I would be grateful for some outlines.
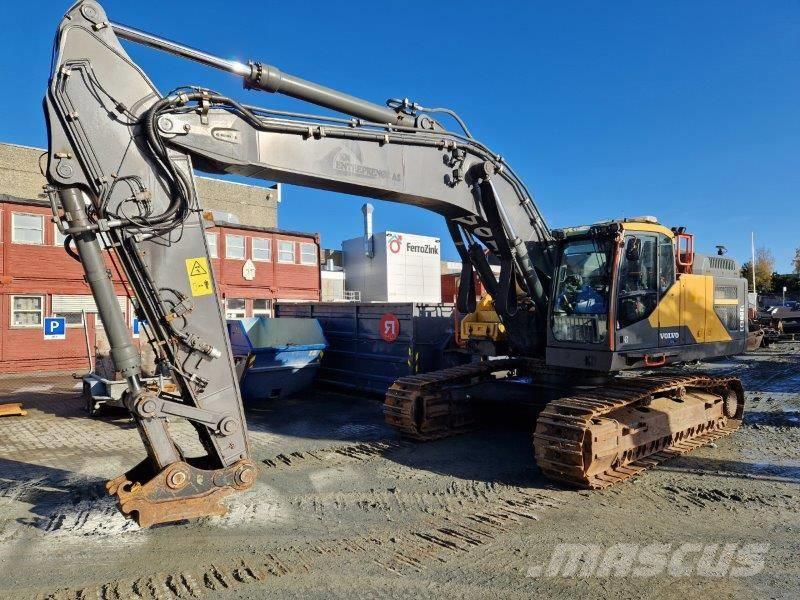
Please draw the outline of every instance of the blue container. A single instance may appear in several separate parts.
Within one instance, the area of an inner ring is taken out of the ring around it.
[[[453,342],[455,326],[453,305],[442,304],[396,303],[364,303],[335,302],[331,303],[288,303],[275,305],[277,321],[305,318],[310,321],[319,321],[329,346],[322,359],[317,382],[370,393],[384,394],[394,381],[400,377],[433,371],[469,361],[469,356],[458,351]],[[387,315],[394,320],[395,336],[386,336]]]
[[[233,354],[240,372],[240,386],[244,399],[249,401],[288,397],[311,386],[320,364],[322,354],[327,345],[322,329],[316,319],[273,319],[265,317],[255,317],[237,320],[228,320],[228,330]]]

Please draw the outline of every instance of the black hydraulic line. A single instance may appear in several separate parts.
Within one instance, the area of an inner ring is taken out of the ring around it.
[[[478,186],[480,201],[490,228],[494,234],[494,239],[497,246],[496,253],[500,262],[500,275],[496,295],[494,299],[495,308],[498,313],[512,318],[518,312],[518,301],[516,291],[516,279],[514,258],[492,189],[487,180],[483,178]]]
[[[75,260],[80,263],[81,259],[79,255],[74,251],[72,250],[71,245],[73,238],[71,234],[67,234],[64,240],[63,245],[64,249],[69,256]]]
[[[487,292],[494,298],[496,297],[498,288],[498,282],[487,259],[483,248],[477,242],[470,245],[468,252],[471,262],[474,265],[479,277]]]
[[[527,247],[523,241],[518,237],[511,224],[505,209],[498,195],[491,178],[486,178],[485,183],[490,191],[493,199],[493,204],[496,208],[504,227],[507,231],[509,243],[513,248],[513,255],[523,277],[525,287],[527,287],[529,295],[541,309],[544,305],[545,292],[529,256]]]
[[[464,314],[473,312],[477,309],[476,291],[473,273],[473,267],[466,249],[460,229],[453,221],[447,219],[447,226],[460,257],[462,266],[457,297],[457,308],[460,313]]]

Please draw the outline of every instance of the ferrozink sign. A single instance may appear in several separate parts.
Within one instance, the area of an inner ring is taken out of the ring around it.
[[[440,239],[408,234],[402,234],[391,232],[386,232],[387,248],[390,254],[398,254],[403,253],[425,255],[434,255],[438,256],[440,253]]]

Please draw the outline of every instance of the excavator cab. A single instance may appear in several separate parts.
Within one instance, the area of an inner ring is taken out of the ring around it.
[[[698,255],[699,268],[693,268],[695,258],[689,234],[662,226],[653,216],[556,231],[560,251],[554,277],[554,299],[549,320],[547,361],[550,365],[614,373],[626,369],[659,367],[672,363],[742,352],[747,327],[742,314],[746,301],[743,284],[732,261]]]

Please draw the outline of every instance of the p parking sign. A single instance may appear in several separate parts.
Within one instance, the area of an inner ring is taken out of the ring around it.
[[[138,318],[134,317],[131,322],[132,336],[135,340],[136,339],[140,338],[142,327],[146,322],[144,321],[140,321]]]
[[[43,322],[44,340],[64,340],[66,337],[66,319],[63,317],[45,317]]]

